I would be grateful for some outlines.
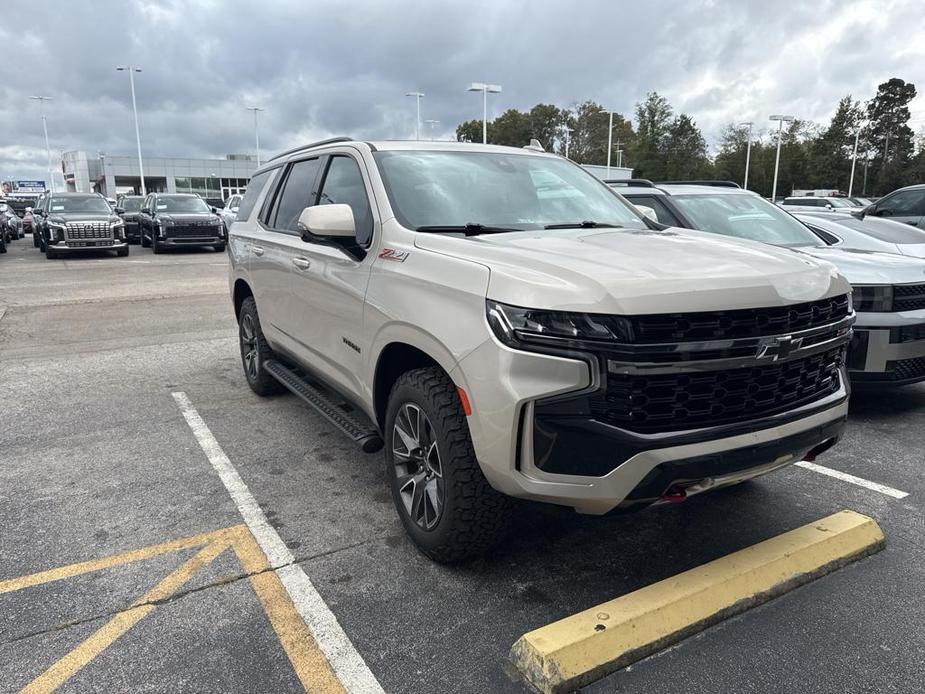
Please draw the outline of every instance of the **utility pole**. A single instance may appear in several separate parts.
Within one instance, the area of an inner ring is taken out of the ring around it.
[[[753,122],[744,122],[739,124],[739,127],[747,127],[747,147],[745,169],[743,188],[747,190],[748,188],[748,184],[750,161],[750,155],[751,141]]]
[[[142,197],[146,195],[140,139],[140,135],[134,81],[134,73],[140,73],[142,69],[135,66],[130,65],[128,66],[120,66],[116,67],[116,71],[128,71],[130,82],[136,139],[138,162],[139,162],[140,188]]]
[[[52,96],[30,96],[30,99],[39,101],[42,111],[41,115],[47,159],[47,170],[49,179],[47,184],[52,192],[55,192],[54,177],[53,179],[48,133],[44,102],[52,100]]]
[[[264,108],[254,107],[244,107],[248,110],[252,111],[254,116],[255,143],[256,147],[256,164],[259,169],[261,163],[260,158],[260,149],[258,123],[258,112],[264,111]]]

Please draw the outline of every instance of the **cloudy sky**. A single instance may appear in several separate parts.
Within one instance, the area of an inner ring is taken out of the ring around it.
[[[922,95],[912,105],[914,130],[925,128],[925,8],[922,0],[876,1],[659,0],[635,3],[613,0],[375,0],[147,0],[10,2],[0,17],[0,40],[4,67],[0,95],[0,179],[47,177],[39,106],[29,95],[49,94],[48,127],[54,161],[64,149],[132,155],[135,145],[127,74],[113,69],[120,63],[143,67],[136,80],[143,152],[152,156],[222,157],[227,152],[253,152],[253,120],[245,105],[261,105],[261,145],[265,152],[340,133],[363,138],[407,138],[414,134],[414,99],[403,96],[409,91],[423,91],[422,118],[440,120],[436,135],[449,138],[460,121],[481,116],[481,97],[464,89],[472,80],[500,83],[504,93],[490,97],[491,114],[512,107],[525,109],[540,101],[566,106],[588,98],[627,114],[648,91],[657,90],[698,122],[711,145],[726,122],[752,120],[764,127],[770,113],[784,112],[825,124],[843,94],[869,99],[878,84],[895,75],[916,83]]]

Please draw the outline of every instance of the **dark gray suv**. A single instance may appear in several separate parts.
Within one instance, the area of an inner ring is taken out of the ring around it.
[[[925,228],[925,184],[919,184],[899,189],[881,198],[875,203],[863,209],[860,214],[864,216],[868,215],[886,218],[906,223],[921,228]]]

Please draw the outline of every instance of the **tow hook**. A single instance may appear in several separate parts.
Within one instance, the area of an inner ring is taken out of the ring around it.
[[[673,504],[681,503],[687,499],[687,494],[685,488],[678,486],[673,486],[661,495],[661,500],[668,503],[675,503]]]

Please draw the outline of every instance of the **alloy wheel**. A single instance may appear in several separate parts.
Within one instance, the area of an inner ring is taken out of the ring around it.
[[[241,350],[246,376],[251,381],[255,381],[258,375],[259,361],[259,357],[255,324],[252,316],[247,312],[241,319],[240,334]]]
[[[434,429],[428,417],[418,405],[408,402],[400,407],[393,426],[392,445],[394,467],[399,495],[410,518],[422,530],[432,530],[440,520],[444,505],[444,484],[442,466]]]

